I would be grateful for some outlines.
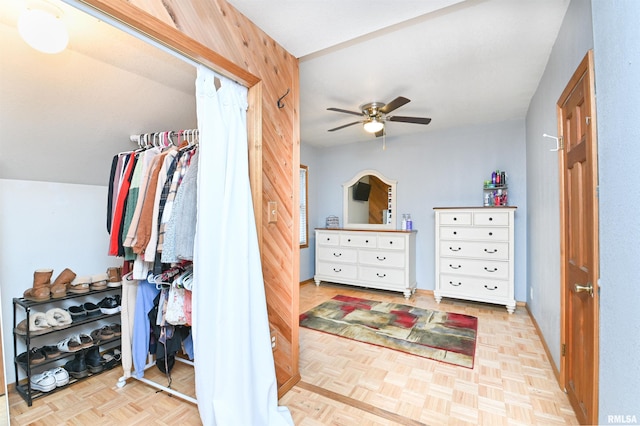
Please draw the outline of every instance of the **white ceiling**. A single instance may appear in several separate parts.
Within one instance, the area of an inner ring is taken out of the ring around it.
[[[523,118],[543,71],[569,0],[368,0],[228,0],[300,60],[301,143],[327,146],[375,139],[356,125],[331,133],[326,130],[359,119],[355,116],[325,110],[330,106],[359,112],[359,105],[373,101],[388,102],[400,95],[413,101],[395,111],[396,115],[432,117],[433,121],[428,126],[400,123],[386,123],[388,144],[411,132],[429,132],[442,128]],[[129,134],[186,128],[195,125],[194,67],[59,2],[65,13],[65,21],[70,31],[70,48],[58,55],[46,55],[33,51],[18,37],[15,25],[23,0],[0,0],[0,116],[0,178],[103,184],[112,153],[130,148]]]
[[[300,60],[301,143],[319,146],[327,146],[375,139],[358,124],[332,133],[326,130],[358,120],[355,116],[326,110],[329,106],[358,112],[362,104],[374,101],[387,103],[399,95],[413,101],[395,111],[396,115],[429,117],[433,120],[428,126],[390,122],[386,124],[387,140],[411,133],[426,132],[444,128],[524,118],[530,101],[543,72],[570,0],[430,0],[414,1],[352,0],[227,0]]]

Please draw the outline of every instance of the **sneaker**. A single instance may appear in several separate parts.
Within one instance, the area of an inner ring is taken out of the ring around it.
[[[93,317],[98,316],[101,314],[101,310],[99,306],[95,304],[90,302],[87,302],[82,305],[87,314],[87,317]]]
[[[121,311],[121,308],[119,300],[116,297],[108,296],[98,303],[100,310],[103,314],[115,314]]]
[[[60,387],[65,385],[69,383],[69,373],[62,367],[58,367],[50,371],[50,373],[54,376],[56,383],[56,387]]]
[[[50,369],[42,373],[36,374],[31,376],[30,383],[32,389],[37,390],[43,392],[48,392],[56,388],[56,378],[52,375]]]
[[[78,305],[80,306],[72,306],[68,308],[68,310],[72,318],[72,322],[76,322],[84,320],[87,317],[87,313],[83,305]]]

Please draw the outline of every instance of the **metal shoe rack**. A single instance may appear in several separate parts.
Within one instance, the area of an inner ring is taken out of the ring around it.
[[[94,290],[80,294],[68,294],[64,297],[37,302],[21,298],[13,298],[13,336],[14,364],[16,385],[15,389],[31,407],[33,400],[58,391],[107,370],[96,373],[89,372],[87,376],[82,378],[74,378],[70,375],[68,384],[48,392],[42,392],[32,389],[30,380],[32,375],[64,365],[66,361],[82,351],[87,351],[96,345],[73,352],[63,352],[59,355],[51,359],[47,359],[35,365],[31,365],[30,353],[32,348],[48,345],[52,346],[65,337],[80,332],[87,332],[80,326],[92,326],[92,330],[107,324],[101,324],[101,320],[109,320],[109,323],[120,322],[120,313],[112,314],[102,314],[73,322],[67,327],[60,329],[53,329],[44,333],[35,335],[29,332],[30,317],[34,308],[49,305],[48,309],[55,307],[62,307],[61,302],[83,298],[77,302],[82,303],[90,301],[97,303],[88,297],[97,295],[104,296],[120,294],[121,288],[107,288],[99,290]],[[106,341],[100,341],[101,350],[120,348],[120,337],[115,337]],[[25,335],[19,334],[17,328],[19,322],[18,315],[20,311],[24,312],[27,330]],[[26,351],[26,364],[18,362],[18,355]],[[35,340],[43,343],[38,346],[31,346]],[[18,346],[25,346],[24,350]]]

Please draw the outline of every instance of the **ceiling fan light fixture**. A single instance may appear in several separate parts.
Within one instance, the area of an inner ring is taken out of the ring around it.
[[[69,41],[69,36],[65,25],[62,19],[62,11],[58,8],[46,2],[37,2],[29,5],[21,14],[18,21],[18,31],[23,40],[33,48],[41,52],[46,53],[53,54],[62,52],[66,47]]]
[[[369,133],[376,133],[382,130],[384,126],[384,123],[377,118],[375,117],[368,120],[366,121],[363,126],[365,131]]]

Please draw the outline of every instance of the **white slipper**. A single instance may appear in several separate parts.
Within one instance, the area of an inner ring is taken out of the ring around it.
[[[92,282],[91,276],[77,276],[70,284],[69,288],[69,292],[78,294],[81,293],[86,293],[90,291],[90,285]]]
[[[92,275],[91,277],[91,281],[90,288],[92,290],[96,290],[103,289],[107,287],[107,282],[109,278],[107,274],[105,273],[101,274]]]
[[[30,380],[31,388],[43,392],[48,392],[56,388],[56,380],[53,374],[48,370],[42,373],[33,375]]]
[[[72,319],[70,313],[64,309],[58,308],[53,308],[46,312],[46,318],[49,325],[55,329],[58,330],[66,328],[72,323]]]
[[[30,315],[29,326],[29,331],[33,334],[38,333],[42,333],[50,331],[51,327],[48,322],[45,314],[40,312],[34,312]]]

